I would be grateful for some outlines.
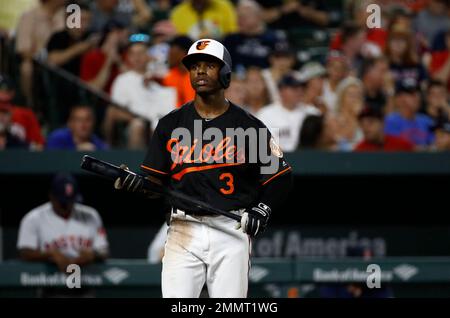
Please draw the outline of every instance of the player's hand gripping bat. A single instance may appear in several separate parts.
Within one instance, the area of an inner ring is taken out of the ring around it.
[[[241,222],[241,216],[238,215],[231,212],[215,208],[204,202],[192,198],[186,195],[159,185],[147,179],[144,179],[143,188],[149,191],[174,198],[181,200],[191,205],[204,211],[226,216],[239,222]],[[126,170],[112,164],[87,155],[82,157],[81,168],[88,171],[89,171],[113,181],[113,182],[118,178],[125,179],[128,174],[137,174],[129,170]]]

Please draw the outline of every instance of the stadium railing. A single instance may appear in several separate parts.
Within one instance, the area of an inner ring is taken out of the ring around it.
[[[295,295],[307,297],[315,294],[305,292],[306,289],[312,290],[324,285],[333,286],[333,284],[357,284],[366,285],[367,281],[374,279],[373,272],[368,266],[372,264],[379,266],[379,280],[381,288],[389,287],[395,290],[395,286],[402,286],[404,295],[427,297],[450,296],[450,257],[393,257],[380,259],[363,260],[358,258],[330,259],[304,259],[296,261],[285,259],[253,259],[252,268],[249,275],[251,296],[267,295],[272,296],[286,297]],[[161,265],[148,264],[145,260],[112,259],[101,264],[91,265],[80,269],[80,286],[99,290],[98,297],[125,296],[159,297]],[[52,265],[36,263],[26,263],[14,260],[0,263],[0,297],[26,295],[33,296],[31,292],[39,288],[67,288],[67,281],[76,282],[72,271],[66,274],[57,271],[56,267]],[[433,293],[420,293],[426,285],[435,287]],[[269,294],[276,286],[279,294]],[[296,287],[297,293],[293,292]]]
[[[330,176],[385,175],[411,176],[430,175],[450,175],[450,152],[421,152],[415,153],[397,152],[393,153],[377,152],[366,152],[362,153],[344,152],[298,151],[285,154],[287,160],[293,168],[293,172],[299,175]],[[56,171],[64,171],[77,174],[86,172],[80,169],[81,158],[86,154],[117,164],[125,161],[131,169],[138,169],[145,155],[145,151],[113,150],[89,152],[63,151],[32,152],[21,150],[9,150],[2,153],[0,157],[0,174],[7,175],[13,175],[52,174]]]

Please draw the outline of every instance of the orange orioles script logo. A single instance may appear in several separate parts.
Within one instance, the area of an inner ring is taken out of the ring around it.
[[[203,50],[209,45],[210,41],[208,40],[206,41],[199,41],[196,46],[196,49],[199,50]]]
[[[169,140],[166,145],[166,150],[171,153],[171,157],[173,162],[170,169],[173,170],[178,166],[182,166],[184,164],[203,164],[210,163],[207,165],[187,168],[174,175],[173,178],[179,180],[187,173],[195,171],[207,170],[227,166],[239,165],[245,163],[245,154],[243,149],[237,149],[236,145],[231,145],[231,137],[224,137],[215,147],[212,143],[208,143],[202,146],[196,138],[193,143],[193,144],[189,146],[175,138]]]

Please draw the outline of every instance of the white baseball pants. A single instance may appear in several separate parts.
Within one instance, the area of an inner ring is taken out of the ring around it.
[[[247,297],[248,283],[248,274],[250,266],[250,260],[251,242],[249,236],[240,229],[236,230],[236,221],[224,216],[198,216],[186,215],[178,209],[177,213],[172,213],[170,225],[166,242],[163,260],[162,279],[162,294],[164,298],[198,298],[206,282],[209,296],[213,298],[242,298]]]

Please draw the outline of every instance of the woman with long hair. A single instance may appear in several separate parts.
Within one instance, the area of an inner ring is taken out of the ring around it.
[[[385,54],[389,62],[391,72],[396,83],[407,81],[422,86],[427,77],[427,74],[425,69],[421,63],[417,53],[415,40],[414,39],[414,35],[409,31],[402,28],[398,28],[394,27],[389,33],[387,46],[386,47]]]
[[[246,94],[246,99],[244,105],[248,107],[248,111],[253,114],[255,114],[263,107],[271,103],[272,101],[270,97],[269,91],[260,69],[256,67],[251,67],[247,69],[244,81],[245,85]]]
[[[337,92],[337,114],[334,118],[336,127],[336,135],[339,150],[347,151],[351,151],[356,144],[361,141],[363,137],[362,132],[359,126],[358,115],[363,108],[364,102],[363,86],[361,81],[354,77],[347,77],[338,85]]]

